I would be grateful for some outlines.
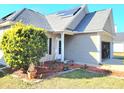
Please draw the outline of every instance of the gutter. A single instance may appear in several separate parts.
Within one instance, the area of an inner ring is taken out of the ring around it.
[[[5,22],[0,24],[0,28],[7,27],[5,26],[10,26],[14,24],[15,23],[11,21],[7,21]]]

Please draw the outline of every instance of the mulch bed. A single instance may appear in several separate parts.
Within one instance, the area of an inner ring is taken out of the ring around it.
[[[84,66],[85,65],[75,64],[69,64],[69,68],[71,69],[80,68]]]
[[[54,62],[54,63],[49,61],[47,62],[46,62],[43,64],[36,67],[37,73],[36,79],[41,79],[42,78],[43,79],[48,77],[58,72],[62,72],[64,67],[64,64],[61,62],[57,63],[59,62]],[[12,69],[9,71],[20,78],[23,78],[28,79],[27,72],[22,69],[16,70],[17,69]]]
[[[123,77],[124,79],[124,71],[118,71],[112,70],[102,69],[98,67],[90,66],[85,65],[73,64],[74,65],[70,65],[70,68],[74,69],[75,68],[81,68],[85,69],[90,72],[98,73],[107,75],[119,77]]]
[[[37,75],[36,79],[40,79],[41,78],[43,79],[55,74],[55,73],[60,72],[62,72],[65,64],[61,62],[53,62],[50,61],[46,62],[42,65],[40,65],[36,67],[37,71]],[[72,64],[68,64],[69,69],[73,69],[78,68],[84,69],[90,72],[98,73],[107,75],[120,77],[124,77],[124,72],[118,71],[112,71],[104,69],[102,69],[98,67],[89,66],[85,65],[81,65],[73,63]],[[22,70],[24,69],[17,70],[13,69],[9,70],[11,69],[8,70],[15,75],[19,76],[17,77],[28,79],[26,71]],[[42,78],[41,76],[42,74]]]

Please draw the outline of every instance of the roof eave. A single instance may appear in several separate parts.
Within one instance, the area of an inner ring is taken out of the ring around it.
[[[66,30],[63,30],[59,31],[48,31],[48,33],[59,34],[63,33],[69,35],[74,35],[74,32],[72,31]]]
[[[2,23],[0,23],[0,28],[8,26],[10,26],[15,23],[11,21],[6,21]]]
[[[83,33],[97,33],[95,32],[99,33],[97,32],[103,32],[103,30],[86,30],[84,31],[80,31],[82,32],[76,31],[72,31],[76,34]]]

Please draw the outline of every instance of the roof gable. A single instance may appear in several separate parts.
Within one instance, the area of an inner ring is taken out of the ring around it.
[[[83,20],[83,18],[88,11],[87,12],[87,8],[84,4],[84,6],[77,7],[73,9],[62,11],[58,12],[54,14],[51,14],[46,16],[48,21],[53,29],[56,31],[68,30],[68,29],[72,30],[78,25],[81,20],[82,18]]]
[[[116,33],[115,32],[115,28],[113,20],[112,12],[111,8],[109,11],[109,15],[105,22],[103,29],[108,32],[112,34]]]
[[[74,30],[74,31],[83,32],[91,32],[103,30],[107,31],[108,29],[109,28],[105,29],[104,29],[106,25],[108,22],[109,21],[107,21],[111,13],[111,9],[107,9],[105,10],[97,11],[90,13],[87,14],[78,25]],[[115,24],[111,24],[109,25],[113,25]]]
[[[76,31],[81,32],[85,30],[88,24],[89,24],[96,12],[94,12],[90,13],[86,14],[86,15],[81,21],[78,25],[73,31]]]

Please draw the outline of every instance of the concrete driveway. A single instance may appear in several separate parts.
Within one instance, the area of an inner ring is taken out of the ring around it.
[[[103,65],[101,66],[100,67],[100,68],[105,69],[119,71],[124,71],[124,60],[118,59],[108,59],[103,61]]]
[[[103,61],[103,64],[116,65],[124,65],[124,60],[120,59],[107,59]]]

